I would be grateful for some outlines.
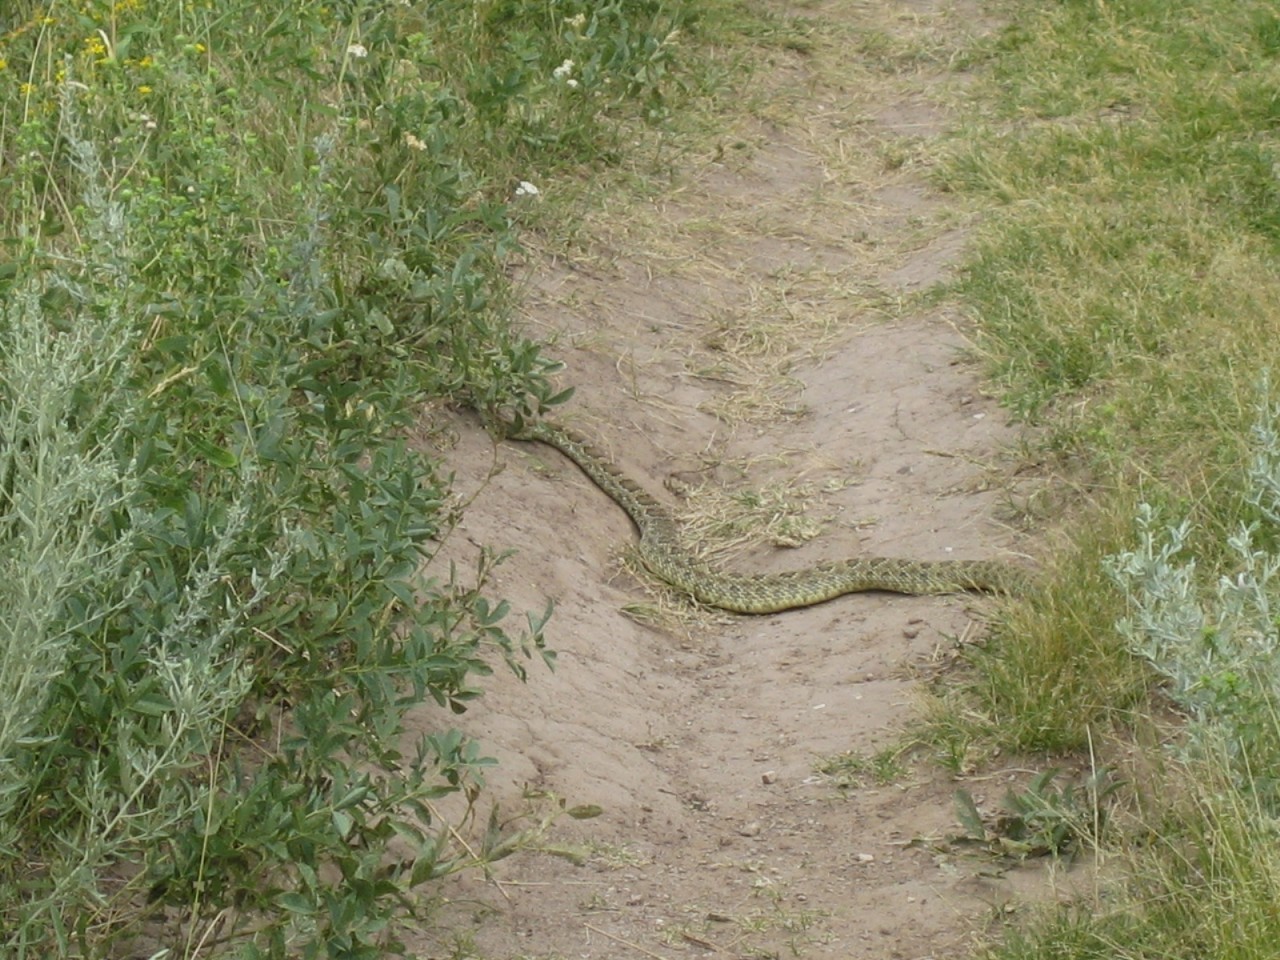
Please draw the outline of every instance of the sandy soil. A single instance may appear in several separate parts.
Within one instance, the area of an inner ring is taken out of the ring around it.
[[[473,420],[437,418],[423,433],[447,438],[459,496],[475,497],[446,557],[466,563],[481,543],[516,551],[496,572],[493,592],[525,611],[558,604],[547,634],[560,659],[554,674],[534,665],[527,686],[503,674],[488,680],[485,700],[458,721],[502,762],[489,781],[493,797],[513,811],[527,788],[603,809],[596,820],[560,820],[546,840],[586,851],[585,863],[529,851],[449,883],[441,930],[423,937],[422,957],[963,957],[977,934],[1050,889],[1044,864],[1007,869],[955,846],[954,781],[935,765],[920,762],[894,784],[841,791],[814,773],[815,757],[849,751],[871,752],[893,743],[913,714],[922,670],[942,670],[960,644],[981,638],[985,599],[853,595],[813,608],[758,618],[700,617],[645,626],[622,611],[650,595],[618,562],[634,535],[624,514],[553,450],[492,442]],[[777,570],[855,554],[1018,559],[1028,547],[1002,522],[1014,485],[1013,432],[964,359],[964,322],[952,309],[912,296],[946,278],[966,246],[966,218],[929,186],[926,145],[953,121],[958,83],[945,59],[980,22],[973,8],[924,0],[863,0],[804,8],[842,37],[879,36],[887,49],[929,49],[930,57],[869,65],[835,43],[808,56],[778,53],[761,106],[660,200],[604,209],[583,224],[582,255],[529,263],[527,325],[552,340],[578,393],[560,417],[595,438],[634,479],[678,510],[696,512],[699,484],[740,494],[782,482],[822,530],[796,550],[762,545],[731,561],[740,569]],[[999,776],[966,786],[980,796],[1003,792]],[[422,724],[437,728],[442,716],[424,709]]]

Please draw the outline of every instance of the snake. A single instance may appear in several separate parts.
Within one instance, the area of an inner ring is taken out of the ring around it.
[[[685,545],[671,513],[584,437],[564,426],[544,420],[531,420],[508,432],[509,439],[542,443],[561,452],[626,513],[640,535],[636,554],[642,566],[659,580],[704,605],[733,613],[753,615],[769,614],[815,605],[852,593],[878,591],[912,595],[942,595],[966,592],[1017,593],[1025,587],[1025,574],[1011,563],[995,560],[928,560],[882,557],[863,557],[821,563],[798,570],[767,574],[724,572],[697,558]]]

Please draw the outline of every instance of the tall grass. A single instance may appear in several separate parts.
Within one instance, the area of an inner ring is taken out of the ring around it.
[[[998,5],[1009,24],[972,53],[990,82],[975,102],[980,117],[958,140],[940,175],[944,186],[972,197],[988,211],[974,258],[957,287],[977,321],[979,350],[1011,411],[1040,428],[1046,461],[1070,477],[1066,529],[1046,560],[1043,590],[1011,607],[964,691],[941,716],[967,735],[1014,750],[1072,750],[1105,732],[1152,726],[1172,708],[1187,721],[1177,732],[1160,725],[1164,753],[1126,834],[1129,875],[1104,899],[1048,914],[988,952],[1003,959],[1273,957],[1280,934],[1275,908],[1280,862],[1274,852],[1277,746],[1277,520],[1275,498],[1278,414],[1265,377],[1280,360],[1280,64],[1280,14],[1272,3],[1249,0],[1073,0],[1055,4],[1012,2]]]
[[[428,563],[452,519],[437,466],[401,439],[427,399],[524,412],[557,401],[546,376],[554,365],[508,325],[507,258],[538,211],[535,187],[618,161],[636,126],[659,121],[701,79],[684,47],[696,41],[696,17],[680,4],[499,2],[163,3],[158,0],[15,0],[0,7],[0,340],[0,953],[7,957],[109,957],[162,944],[173,957],[380,957],[402,953],[398,923],[421,916],[431,881],[512,849],[511,835],[461,849],[432,802],[455,792],[476,803],[487,763],[478,746],[446,727],[404,743],[404,714],[427,697],[459,713],[481,692],[477,681],[501,662],[523,675],[529,658],[545,657],[542,617],[511,626],[506,604],[488,594],[485,565],[469,579],[438,575]]]
[[[1268,2],[1176,3],[1124,0],[1115,3],[1007,4],[1010,25],[974,51],[991,76],[980,121],[958,140],[940,175],[943,184],[989,205],[973,261],[956,287],[978,319],[978,348],[1012,412],[1041,428],[1045,452],[1073,478],[1077,532],[1053,550],[1045,592],[1018,608],[983,668],[986,699],[994,712],[1057,716],[1047,737],[1020,723],[1007,728],[1006,746],[1032,748],[1084,744],[1088,726],[1104,726],[1136,706],[1141,694],[1113,629],[1120,595],[1098,572],[1098,557],[1124,549],[1139,500],[1190,516],[1202,572],[1211,575],[1235,563],[1226,539],[1255,512],[1247,501],[1245,464],[1258,377],[1280,359],[1280,278],[1272,267],[1280,245],[1280,205],[1276,12]],[[1005,677],[1012,659],[1019,679]]]

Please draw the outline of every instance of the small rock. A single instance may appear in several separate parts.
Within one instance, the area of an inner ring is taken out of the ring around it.
[[[875,856],[868,853],[858,853],[855,858],[859,863],[871,863],[875,861]]]
[[[762,825],[757,821],[751,821],[741,826],[738,831],[741,836],[748,837],[756,837],[762,832]]]
[[[761,774],[761,780],[764,785],[768,785],[773,784],[776,780],[776,772],[771,770]]]

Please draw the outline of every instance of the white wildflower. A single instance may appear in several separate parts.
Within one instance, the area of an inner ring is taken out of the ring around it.
[[[528,181],[521,181],[514,192],[517,197],[526,196],[535,196],[539,195],[539,189],[532,183]]]
[[[586,14],[581,12],[567,19],[566,24],[575,30],[582,30],[586,23]]]
[[[415,150],[422,151],[427,150],[427,144],[412,133],[406,132],[403,138],[406,145]]]
[[[365,59],[368,55],[368,49],[359,43],[353,43],[348,46],[346,53],[350,57],[356,59]]]
[[[568,78],[575,66],[575,62],[571,59],[565,59],[562,64],[553,70],[553,78],[557,80],[562,80]]]

